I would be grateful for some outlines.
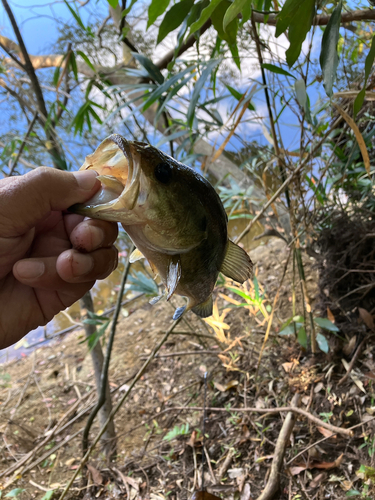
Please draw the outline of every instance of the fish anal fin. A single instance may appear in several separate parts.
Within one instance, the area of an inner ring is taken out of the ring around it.
[[[226,249],[225,257],[220,270],[224,275],[240,283],[243,283],[247,280],[252,277],[253,264],[250,258],[246,252],[240,247],[231,241],[229,239],[228,241]]]
[[[145,258],[143,254],[136,248],[131,254],[129,259],[130,263],[133,263],[141,259]]]
[[[182,316],[186,309],[186,305],[181,307],[180,307],[176,309],[174,314],[173,316],[173,320],[177,320],[178,319]]]
[[[181,262],[179,256],[173,256],[170,260],[168,267],[166,282],[167,292],[168,290],[167,301],[168,301],[174,293],[178,285],[179,281],[181,277]]]
[[[165,297],[165,293],[161,294],[160,296],[156,296],[151,299],[150,298],[149,304],[154,305],[159,302],[159,301]]]
[[[202,318],[204,318],[208,317],[212,315],[213,307],[213,303],[212,294],[211,294],[206,301],[203,302],[191,308],[192,311],[197,315]]]

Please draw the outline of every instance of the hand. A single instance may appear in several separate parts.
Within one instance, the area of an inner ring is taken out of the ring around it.
[[[16,342],[31,330],[46,324],[60,311],[71,305],[84,295],[94,285],[95,280],[107,277],[117,266],[117,250],[113,245],[118,233],[117,224],[95,220],[86,220],[81,216],[64,212],[70,205],[87,201],[101,187],[94,171],[84,171],[69,173],[41,166],[26,175],[0,179],[0,349]]]

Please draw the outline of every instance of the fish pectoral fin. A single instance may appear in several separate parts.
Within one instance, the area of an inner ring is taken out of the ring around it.
[[[206,301],[199,304],[191,308],[192,311],[197,315],[202,318],[204,318],[208,317],[212,315],[213,307],[213,303],[212,294],[211,294]]]
[[[160,296],[152,297],[154,298],[150,299],[149,304],[154,305],[160,301],[160,300],[164,298],[166,294],[164,293],[163,292]]]
[[[166,285],[168,294],[167,297],[167,302],[174,293],[178,285],[179,281],[181,277],[181,262],[179,256],[173,256],[170,260],[168,267],[167,275],[166,280]]]
[[[136,248],[131,254],[129,259],[130,263],[133,263],[141,259],[145,258],[143,254]]]
[[[229,239],[228,241],[226,249],[225,257],[220,270],[224,275],[240,283],[243,283],[252,276],[253,264],[250,258],[246,252],[240,247],[231,241]]]
[[[181,307],[180,307],[176,309],[174,314],[173,316],[173,320],[177,320],[178,319],[182,316],[186,309],[186,305]]]

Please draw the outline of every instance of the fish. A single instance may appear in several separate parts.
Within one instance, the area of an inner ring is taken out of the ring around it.
[[[241,284],[252,277],[253,263],[244,249],[228,239],[228,218],[219,196],[211,184],[199,173],[149,144],[127,140],[119,134],[112,134],[104,140],[93,153],[88,155],[80,170],[95,169],[102,186],[95,195],[85,203],[73,205],[69,211],[96,219],[121,223],[136,247],[130,258],[130,263],[146,257],[156,278],[159,274],[166,292],[150,301],[154,303],[164,297],[168,300],[175,294],[187,298],[187,305],[177,308],[172,319],[177,319],[189,309],[202,318],[211,316],[213,307],[212,293],[220,272]]]

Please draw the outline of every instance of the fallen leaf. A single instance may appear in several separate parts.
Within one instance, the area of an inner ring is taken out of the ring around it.
[[[352,380],[360,390],[366,394],[366,390],[365,390],[362,382],[358,377],[353,371],[351,371],[350,376]],[[341,359],[342,363],[347,371],[349,370],[349,366],[348,362],[345,359]]]
[[[67,466],[71,466],[76,460],[76,458],[71,458],[69,459],[65,462],[66,467]]]
[[[327,477],[327,473],[325,472],[321,472],[311,481],[310,486],[311,488],[315,488],[321,484]]]
[[[87,464],[86,466],[90,473],[93,481],[96,485],[101,485],[103,482],[103,478],[99,471],[93,466],[91,464]]]
[[[225,385],[219,384],[221,383],[214,382],[214,386],[221,392],[225,392],[234,387],[238,386],[239,382],[237,380],[233,380],[231,381]]]
[[[318,426],[317,428],[322,435],[326,437],[330,437],[332,436],[336,437],[338,436],[329,430],[325,428],[321,427]]]
[[[332,312],[328,306],[327,308],[327,316],[329,320],[333,323],[335,323],[335,318]]]
[[[221,500],[220,497],[214,496],[216,495],[211,494],[206,491],[196,491],[197,492],[194,492],[192,498],[191,496],[191,500]]]
[[[343,457],[344,454],[342,454],[333,462],[322,462],[314,461],[309,463],[298,465],[295,466],[290,468],[289,470],[292,475],[297,475],[301,472],[308,469],[318,468],[319,469],[326,469],[326,470],[334,468],[340,466],[342,461]]]
[[[375,327],[372,315],[365,309],[359,307],[358,309],[360,317],[365,324],[369,329],[374,330],[375,328]]]
[[[195,445],[197,432],[195,431],[196,430],[192,431],[191,435],[187,443],[190,447],[194,448]]]
[[[372,370],[371,372],[368,372],[364,374],[364,376],[373,380],[375,380],[375,374]]]
[[[343,347],[343,351],[346,356],[349,356],[354,350],[357,340],[357,336],[353,336],[347,344]]]

